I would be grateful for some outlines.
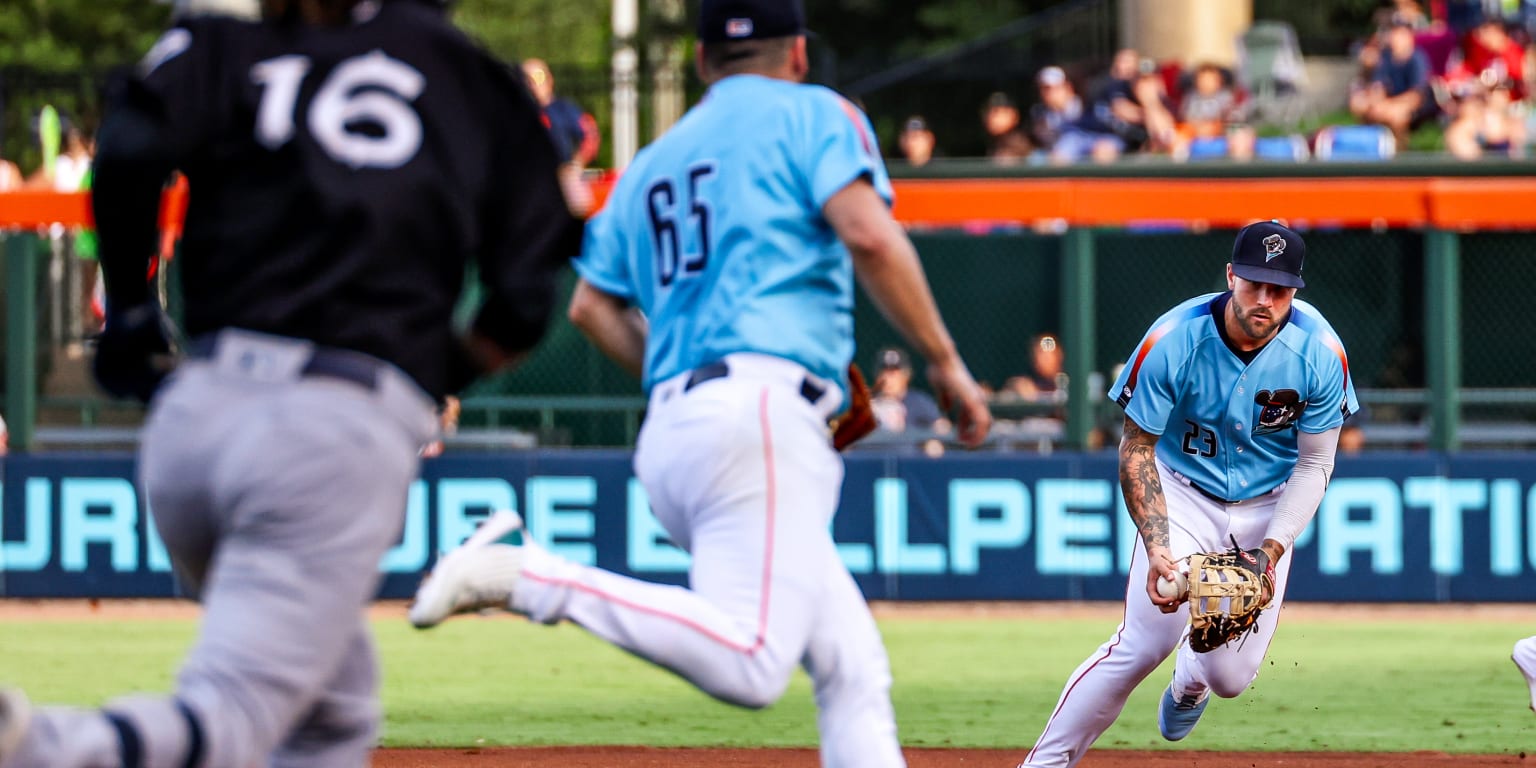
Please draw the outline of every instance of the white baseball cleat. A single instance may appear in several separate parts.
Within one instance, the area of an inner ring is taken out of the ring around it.
[[[1512,655],[1512,659],[1523,675],[1530,689],[1531,701],[1531,708],[1536,712],[1536,636],[1521,639],[1515,644]]]
[[[475,532],[458,548],[441,557],[419,587],[409,611],[409,621],[418,628],[433,627],[453,615],[491,609],[510,610],[510,600],[523,568],[524,552],[522,544],[513,540],[523,529],[521,518],[512,511],[499,511],[486,518]]]
[[[31,705],[26,696],[21,690],[14,688],[2,688],[0,692],[0,766],[2,766],[16,754],[29,727],[31,718]]]

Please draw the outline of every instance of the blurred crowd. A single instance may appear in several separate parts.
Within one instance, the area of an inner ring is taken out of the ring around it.
[[[994,92],[981,107],[980,130],[985,134],[986,155],[998,164],[1037,163],[1111,162],[1129,154],[1161,154],[1183,159],[1210,153],[1209,143],[1220,142],[1220,155],[1236,159],[1253,159],[1257,150],[1257,134],[1248,121],[1249,105],[1232,69],[1206,62],[1187,68],[1142,57],[1133,49],[1122,49],[1114,55],[1108,71],[1082,85],[1061,66],[1046,66],[1036,74],[1032,101],[1026,109],[1007,92]],[[923,115],[908,117],[898,141],[903,159],[913,166],[925,165],[937,154],[939,142]]]
[[[1073,72],[1065,64],[1040,68],[1027,95],[996,91],[981,105],[978,129],[984,139],[987,157],[1001,165],[1112,162],[1130,154],[1161,155],[1178,160],[1225,158],[1234,160],[1383,159],[1408,149],[1412,132],[1429,124],[1443,132],[1444,149],[1458,158],[1523,157],[1527,148],[1532,48],[1533,4],[1451,0],[1390,0],[1352,48],[1357,71],[1349,83],[1347,104],[1338,104],[1334,114],[1351,116],[1303,133],[1296,130],[1307,107],[1305,70],[1294,32],[1284,23],[1260,22],[1238,39],[1238,63],[1155,61],[1129,48],[1118,51],[1103,72]],[[943,154],[943,141],[922,115],[905,118],[897,145],[904,160],[918,167]]]
[[[1357,73],[1350,86],[1349,111],[1362,123],[1380,125],[1390,130],[1399,149],[1405,148],[1410,132],[1433,120],[1443,125],[1446,149],[1459,158],[1470,159],[1490,154],[1521,158],[1526,152],[1529,80],[1533,68],[1527,64],[1532,55],[1531,35],[1522,15],[1511,17],[1491,13],[1461,18],[1462,28],[1425,12],[1416,0],[1397,0],[1375,33],[1360,42],[1356,51]]]

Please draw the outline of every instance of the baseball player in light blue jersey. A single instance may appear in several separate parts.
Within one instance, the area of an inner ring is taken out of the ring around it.
[[[930,382],[942,402],[954,404],[962,442],[982,441],[991,423],[983,395],[954,349],[909,240],[890,215],[891,188],[864,114],[828,89],[800,84],[808,69],[799,0],[703,0],[698,69],[710,88],[704,100],[629,166],[604,210],[589,223],[569,316],[602,351],[642,379],[650,400],[634,462],[657,519],[692,559],[689,590],[647,583],[565,561],[533,543],[496,543],[520,524],[512,513],[493,515],[466,544],[442,560],[417,595],[411,618],[419,627],[435,624],[454,612],[502,606],[542,622],[568,621],[686,678],[720,700],[748,707],[763,707],[778,699],[796,665],[803,665],[814,682],[824,766],[903,766],[889,694],[890,668],[875,624],[829,533],[844,469],[829,441],[827,421],[846,399],[844,373],[853,355],[853,277],[927,362]]]
[[[1282,557],[1314,516],[1331,475],[1339,432],[1345,419],[1359,409],[1342,343],[1318,310],[1293,296],[1301,286],[1305,246],[1298,233],[1273,222],[1259,222],[1240,230],[1227,271],[1228,291],[1191,298],[1160,317],[1138,345],[1108,396],[1126,409],[1119,468],[1124,500],[1145,548],[1133,553],[1123,624],[1071,676],[1040,738],[1022,765],[1031,768],[1074,766],[1119,714],[1132,690],[1179,646],[1173,680],[1159,700],[1158,723],[1163,737],[1174,742],[1190,734],[1213,694],[1235,698],[1254,681],[1278,622],[1290,562]],[[1226,550],[1234,539],[1272,579],[1272,604],[1258,617],[1256,630],[1241,641],[1199,655],[1181,641],[1189,625],[1179,608],[1186,596],[1162,597],[1157,580],[1174,575],[1178,560],[1194,553]]]

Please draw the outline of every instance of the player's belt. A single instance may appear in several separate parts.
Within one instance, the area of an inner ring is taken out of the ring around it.
[[[1176,471],[1170,473],[1179,481],[1197,492],[1201,495],[1215,502],[1226,505],[1233,505],[1243,503],[1239,500],[1231,500],[1225,499],[1207,490],[1193,481],[1188,477]]]
[[[1207,498],[1221,504],[1228,505],[1239,504],[1243,502],[1236,500],[1231,500],[1225,499],[1205,489],[1199,485],[1189,481],[1189,486],[1196,491]]]
[[[323,377],[343,380],[374,391],[378,388],[381,370],[387,364],[368,355],[358,352],[317,346],[309,359],[300,370],[301,377]],[[218,334],[205,334],[192,339],[187,346],[187,356],[192,359],[209,360],[217,356]]]
[[[707,364],[694,369],[690,373],[682,391],[686,393],[696,386],[709,381],[729,376],[730,372],[728,363],[722,360]],[[804,378],[801,383],[799,391],[802,397],[813,405],[825,394],[825,389],[808,378]]]

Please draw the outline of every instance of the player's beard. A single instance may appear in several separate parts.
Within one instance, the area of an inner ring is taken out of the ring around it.
[[[1254,342],[1266,342],[1275,332],[1278,327],[1278,323],[1272,310],[1256,307],[1244,309],[1234,297],[1230,302],[1231,309],[1238,325],[1248,339]]]

